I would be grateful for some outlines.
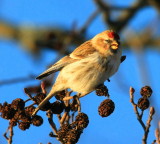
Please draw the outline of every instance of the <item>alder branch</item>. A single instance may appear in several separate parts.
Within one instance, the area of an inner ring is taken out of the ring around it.
[[[55,124],[53,120],[53,113],[50,111],[48,111],[46,115],[47,115],[48,119],[48,121],[55,135],[57,135],[57,129]]]
[[[146,126],[142,120],[143,113],[143,109],[141,114],[139,114],[137,107],[137,105],[134,101],[134,93],[135,91],[131,86],[129,92],[130,94],[130,101],[134,108],[134,111],[137,117],[137,119],[141,125],[144,131],[144,135],[142,139],[142,144],[147,144],[147,140],[150,126],[151,126],[151,122],[153,118],[153,116],[155,112],[154,107],[150,107],[150,109],[148,119],[146,124]]]
[[[14,132],[13,134],[13,125],[12,124],[10,125],[9,126],[5,133],[4,132],[4,136],[8,142],[8,144],[12,144]],[[9,137],[7,137],[7,134],[9,130]]]
[[[155,140],[157,144],[160,144],[160,122],[158,123],[158,127],[155,131],[155,134],[156,140]]]
[[[149,116],[147,121],[145,130],[144,135],[142,140],[143,144],[146,144],[147,142],[148,135],[149,133],[149,129],[151,125],[151,122],[153,118],[153,116],[155,112],[154,107],[150,107]]]
[[[134,111],[137,117],[137,119],[141,125],[144,131],[145,131],[146,127],[143,121],[142,122],[142,118],[139,113],[137,108],[137,104],[135,104],[134,99],[134,94],[135,90],[131,87],[130,88],[130,92],[129,90],[130,94],[130,101],[132,104],[134,108]]]

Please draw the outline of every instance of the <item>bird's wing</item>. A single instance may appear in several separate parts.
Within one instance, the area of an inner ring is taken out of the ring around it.
[[[48,69],[38,76],[36,79],[41,79],[51,74],[60,70],[65,66],[69,64],[77,61],[87,57],[89,55],[95,52],[96,51],[92,46],[91,42],[89,41],[87,41],[81,45],[74,50],[69,56],[66,56],[61,59],[56,63],[53,65]]]
[[[89,55],[95,52],[96,52],[96,50],[92,45],[91,40],[87,41],[86,42],[82,44],[73,51],[70,55],[71,58],[76,59],[81,59],[85,58]]]
[[[40,80],[41,79],[42,79],[47,76],[51,74],[60,70],[65,66],[78,60],[71,58],[70,56],[66,56],[64,57],[57,62],[48,69],[41,74],[37,77],[35,78]]]

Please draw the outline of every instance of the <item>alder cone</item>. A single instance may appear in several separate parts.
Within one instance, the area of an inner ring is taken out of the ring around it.
[[[142,97],[147,98],[149,98],[152,94],[153,91],[152,90],[150,87],[151,86],[145,86],[141,88],[140,93],[142,96]]]
[[[79,113],[76,117],[75,122],[76,122],[79,129],[83,129],[87,127],[89,123],[89,120],[87,114],[80,112],[82,113]]]
[[[146,98],[140,98],[138,101],[138,107],[142,110],[144,110],[148,108],[150,104],[149,100]]]
[[[107,117],[108,116],[112,113],[113,113],[114,109],[115,109],[115,105],[113,101],[111,99],[107,99],[103,101],[98,108],[99,115],[103,117]]]
[[[41,116],[37,115],[35,115],[32,119],[32,124],[35,126],[41,126],[43,123],[43,118]]]

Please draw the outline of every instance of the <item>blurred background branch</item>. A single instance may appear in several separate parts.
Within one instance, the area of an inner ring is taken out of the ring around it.
[[[128,29],[128,26],[131,20],[135,17],[138,12],[146,7],[154,7],[158,13],[160,9],[159,2],[155,0],[151,1],[152,0],[140,0],[136,1],[128,7],[120,6],[113,5],[106,1],[100,0],[94,0],[95,3],[98,9],[93,12],[84,25],[79,29],[75,28],[77,23],[73,23],[70,29],[59,27],[36,27],[26,26],[22,25],[18,26],[11,23],[2,19],[0,21],[0,37],[3,38],[17,41],[18,43],[22,44],[22,47],[28,51],[34,54],[39,54],[40,50],[47,49],[55,50],[63,54],[67,54],[71,52],[67,48],[64,49],[64,44],[68,42],[67,47],[74,46],[76,47],[88,39],[86,35],[87,30],[90,25],[98,15],[103,15],[104,24],[111,29],[113,29],[118,32],[120,32],[125,29]],[[129,49],[132,45],[135,48],[139,47],[140,45],[146,48],[145,45],[149,46],[153,48],[160,46],[160,37],[153,34],[155,33],[154,29],[159,25],[159,20],[158,22],[159,17],[158,16],[155,24],[155,19],[153,25],[148,25],[148,27],[143,29],[137,33],[133,31],[129,31],[129,32],[126,36],[124,42],[121,44]]]

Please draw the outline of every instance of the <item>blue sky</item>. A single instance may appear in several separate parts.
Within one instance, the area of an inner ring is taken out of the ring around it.
[[[159,83],[160,79],[160,70],[159,68],[160,54],[158,50],[153,50],[149,49],[143,53],[145,64],[149,77],[146,77],[146,81],[142,83],[136,52],[124,50],[124,55],[127,55],[127,60],[121,65],[119,70],[116,75],[113,76],[110,83],[106,82],[108,88],[112,99],[115,103],[116,107],[114,113],[110,116],[106,118],[101,118],[98,114],[97,109],[99,105],[104,98],[96,96],[94,92],[84,98],[81,99],[82,107],[82,111],[88,114],[90,121],[89,126],[84,131],[79,141],[79,144],[99,144],[103,143],[114,144],[130,144],[141,143],[143,131],[136,118],[132,106],[129,102],[129,87],[132,86],[136,88],[136,100],[140,97],[139,92],[140,88],[145,85],[151,85],[154,91],[151,105],[155,105],[157,109],[159,109],[158,102],[159,101],[160,89]],[[0,5],[0,19],[4,19],[16,25],[24,25],[46,27],[55,25],[58,26],[63,26],[69,29],[76,20],[78,27],[82,26],[90,15],[95,11],[96,7],[92,0],[87,0],[84,1],[80,0],[71,1],[61,0],[50,0],[46,1],[38,0],[14,0],[14,2],[7,0],[1,0]],[[54,60],[56,53],[52,51],[44,51],[41,61],[37,63],[31,55],[21,48],[20,44],[10,40],[0,39],[0,59],[1,57],[0,66],[0,81],[20,77],[28,76],[28,74],[33,74],[37,75],[47,68],[45,67]],[[60,143],[49,137],[48,134],[51,130],[46,118],[44,123],[40,128],[32,127],[24,132],[15,127],[13,144],[37,144],[41,142],[45,144],[50,141],[55,144]],[[38,84],[40,82],[36,80],[26,82],[0,86],[1,96],[0,102],[8,101],[9,102],[18,97],[25,99],[27,99],[23,92],[23,88],[34,84]],[[149,24],[151,20],[157,18],[157,11],[149,6],[138,13],[130,22],[129,27],[136,31],[139,31]],[[87,36],[91,37],[100,32],[106,29],[100,14],[91,25],[87,32]],[[3,136],[2,136],[8,125],[8,121],[0,119],[1,128],[0,129],[0,143],[5,144],[7,143]],[[148,143],[152,142],[154,138],[154,130],[156,126],[156,120],[152,125],[149,136]],[[132,1],[127,1],[114,0],[113,4],[128,6]],[[40,112],[39,114],[45,117],[44,113]],[[157,114],[155,119],[159,119]],[[148,110],[144,113],[147,114]]]

